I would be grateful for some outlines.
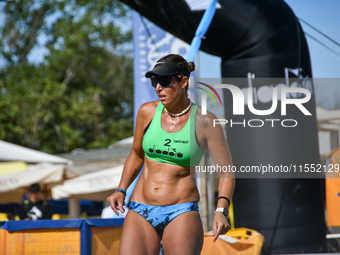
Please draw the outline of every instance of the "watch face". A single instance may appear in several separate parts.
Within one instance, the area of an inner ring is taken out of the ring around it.
[[[217,207],[216,212],[218,211],[222,212],[225,216],[226,218],[229,214],[229,212],[228,208],[218,208]]]
[[[225,216],[227,217],[229,213],[229,212],[228,208],[223,208],[223,211],[222,211]]]

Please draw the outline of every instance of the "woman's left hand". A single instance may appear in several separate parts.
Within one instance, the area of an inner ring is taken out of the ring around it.
[[[214,237],[213,241],[214,243],[217,239],[219,235],[223,235],[227,233],[230,229],[231,228],[229,223],[227,219],[223,213],[221,212],[216,212],[213,221],[213,237]]]

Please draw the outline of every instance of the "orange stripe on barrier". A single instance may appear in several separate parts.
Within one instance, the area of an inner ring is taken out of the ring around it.
[[[43,228],[39,229],[27,229],[9,232],[5,229],[0,229],[0,255],[14,255],[23,254],[27,255],[40,254],[49,254],[80,255],[80,247],[81,237],[80,230],[77,228],[72,228],[50,229]],[[120,239],[122,231],[122,226],[117,226],[113,227],[92,227],[92,255],[106,255],[118,254]]]
[[[9,232],[5,230],[0,231],[1,242],[1,246],[0,255],[25,254],[25,255],[36,254],[49,254],[80,255],[80,234],[79,229],[69,228],[71,229],[37,229],[18,231]]]
[[[118,226],[116,227],[93,227],[91,228],[92,236],[92,255],[106,255],[116,254],[118,255],[119,244],[122,231],[122,226]]]
[[[105,238],[100,238],[100,240],[101,242],[105,240],[110,239],[112,240],[112,238],[115,239],[115,238],[119,238],[120,239],[121,234],[114,234],[116,235],[109,236]],[[96,240],[92,240],[92,243],[97,242]]]

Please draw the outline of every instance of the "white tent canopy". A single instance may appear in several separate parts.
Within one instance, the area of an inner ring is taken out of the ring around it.
[[[121,176],[123,168],[123,165],[115,167],[106,169],[83,175],[70,180],[64,181],[62,185],[57,185],[52,188],[52,195],[53,199],[71,198],[80,199],[94,200],[101,201],[106,200],[107,197],[112,194],[113,190],[118,186]]]
[[[47,162],[54,163],[68,163],[69,160],[42,152],[27,148],[17,145],[2,141],[0,141],[0,161],[21,161],[29,163]]]
[[[35,165],[30,166],[27,170],[10,174],[2,175],[0,177],[0,203],[19,202],[26,188],[35,183],[39,183],[42,185],[46,184],[48,188],[61,182],[66,178],[71,178],[79,175],[74,172],[65,168],[65,165],[58,164],[54,165],[46,163]]]
[[[317,107],[316,110],[317,114],[317,118],[319,127],[319,131],[340,131],[340,110],[327,110],[320,107]]]

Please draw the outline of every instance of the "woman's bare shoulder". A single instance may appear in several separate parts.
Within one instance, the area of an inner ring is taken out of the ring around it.
[[[155,113],[157,107],[159,103],[159,101],[151,101],[153,102],[148,102],[141,105],[138,111],[136,120],[135,139],[136,140],[138,140],[138,138],[142,139],[146,126],[149,124],[153,117]]]
[[[153,116],[160,101],[159,100],[157,101],[153,101],[145,103],[141,105],[138,112],[138,116],[142,117],[143,118],[149,118]]]
[[[207,111],[206,112],[204,115],[202,112],[202,107],[200,106],[198,106],[197,111],[196,121],[198,125],[198,127],[205,129],[210,128],[214,126],[214,120],[217,119],[216,115],[211,112]]]

